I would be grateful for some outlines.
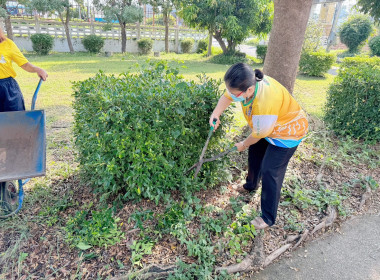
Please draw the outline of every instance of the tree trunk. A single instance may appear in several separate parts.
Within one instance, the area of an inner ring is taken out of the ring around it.
[[[220,32],[216,31],[214,37],[218,42],[223,51],[224,54],[228,53],[227,52],[227,48],[220,34]]]
[[[327,41],[326,51],[329,52],[331,46],[335,39],[336,35],[336,29],[338,20],[341,10],[343,2],[338,2],[336,5],[332,27]]]
[[[74,53],[74,49],[72,44],[70,31],[69,22],[70,17],[69,13],[69,9],[68,7],[66,14],[66,18],[64,21],[63,16],[61,13],[60,16],[61,20],[64,26],[65,31],[68,45],[70,52],[71,53],[73,54]]]
[[[267,75],[271,76],[287,88],[290,93],[292,94],[297,73],[300,56],[305,33],[313,0],[274,0],[274,17],[272,30],[271,30],[267,53],[265,59],[263,72]]]
[[[212,42],[213,32],[211,28],[210,27],[209,34],[209,38],[208,49],[207,56],[211,56],[212,54]]]
[[[11,39],[12,41],[13,39],[13,31],[11,23],[10,15],[6,15],[8,16],[4,18],[5,28],[7,34],[7,38]],[[1,6],[6,12],[7,10],[6,3],[4,0],[4,2]]]
[[[126,51],[126,24],[121,22],[120,20],[119,22],[121,27],[121,31],[122,45],[122,53],[125,53]]]
[[[13,39],[13,31],[11,21],[11,19],[9,15],[5,18],[4,22],[5,20],[5,27],[7,34],[7,38],[11,39],[12,41]]]
[[[165,52],[168,53],[169,53],[169,19],[168,15],[169,11],[164,11],[163,16],[163,18],[165,26]]]

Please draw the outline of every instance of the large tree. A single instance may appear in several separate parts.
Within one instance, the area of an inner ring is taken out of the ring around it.
[[[126,52],[126,25],[131,23],[142,22],[143,18],[143,12],[142,8],[135,4],[136,1],[130,0],[94,0],[93,2],[96,7],[103,11],[106,21],[111,23],[115,21],[119,23],[121,29],[122,45],[122,50],[121,48],[122,53]]]
[[[218,42],[224,53],[234,52],[237,45],[252,34],[261,36],[266,34],[271,30],[272,16],[272,1],[268,0],[182,0],[181,14],[187,24],[191,26],[203,29],[207,29]]]
[[[276,79],[288,89],[292,94],[297,73],[300,56],[310,12],[313,0],[274,0],[274,15],[273,26],[271,32],[264,64],[264,73]]]
[[[374,18],[375,22],[380,23],[380,1],[378,0],[358,0],[357,3],[357,5],[360,9],[360,11],[366,14],[368,14],[372,17]]]
[[[57,13],[64,27],[67,41],[70,53],[74,53],[74,50],[71,38],[70,29],[70,22],[72,15],[72,9],[69,0],[30,0],[30,4],[31,8],[44,13],[48,12],[53,13]],[[81,3],[81,0],[78,0],[77,3]]]

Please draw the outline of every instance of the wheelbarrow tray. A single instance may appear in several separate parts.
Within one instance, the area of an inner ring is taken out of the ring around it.
[[[4,112],[0,112],[0,182],[30,178],[40,176],[44,176],[46,172],[46,144],[45,115],[44,110],[36,110],[32,111],[26,111]]]

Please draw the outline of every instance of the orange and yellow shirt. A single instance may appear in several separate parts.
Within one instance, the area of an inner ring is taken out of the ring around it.
[[[274,79],[268,76],[264,76],[263,80],[256,83],[254,97],[248,102],[241,102],[242,109],[245,117],[249,125],[252,129],[252,136],[256,138],[264,138],[270,143],[276,146],[287,148],[291,148],[297,146],[306,135],[308,127],[308,122],[305,113],[296,101],[287,90],[287,89]],[[224,96],[232,100],[227,90]]]
[[[12,40],[8,39],[6,39],[6,40],[0,43],[0,79],[2,79],[12,77],[14,78],[16,75],[16,73],[13,67],[12,62],[14,62],[19,66],[21,66],[27,63],[28,61],[21,52],[17,46]]]

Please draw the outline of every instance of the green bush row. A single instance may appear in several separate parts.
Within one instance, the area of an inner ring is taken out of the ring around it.
[[[84,178],[106,199],[111,196],[119,201],[144,197],[158,202],[162,198],[169,198],[170,190],[192,191],[204,186],[212,186],[225,178],[226,158],[215,162],[204,164],[197,179],[193,179],[191,174],[184,175],[184,171],[197,162],[209,130],[208,120],[221,94],[219,90],[220,82],[199,75],[199,83],[184,80],[175,69],[169,68],[165,62],[159,62],[136,74],[126,74],[116,77],[99,73],[95,77],[74,84],[74,97],[75,120],[74,129],[75,141]],[[225,138],[227,128],[232,121],[232,116],[227,112],[221,120],[224,125],[214,133],[207,150],[206,157],[220,152],[230,145]]]
[[[54,44],[54,40],[53,37],[47,34],[33,34],[32,36],[31,34],[32,47],[35,52],[39,55],[48,55],[49,53],[52,49]]]
[[[299,68],[300,72],[306,75],[311,76],[324,76],[324,75],[331,67],[336,60],[336,55],[335,55],[331,53],[327,53],[323,51],[318,51],[320,52],[302,52],[299,64]]]
[[[345,58],[340,69],[338,76],[331,85],[328,91],[326,106],[325,120],[337,134],[344,135],[349,135],[367,140],[380,141],[380,121],[379,116],[380,112],[379,108],[380,100],[380,58],[374,57],[372,58]]]

